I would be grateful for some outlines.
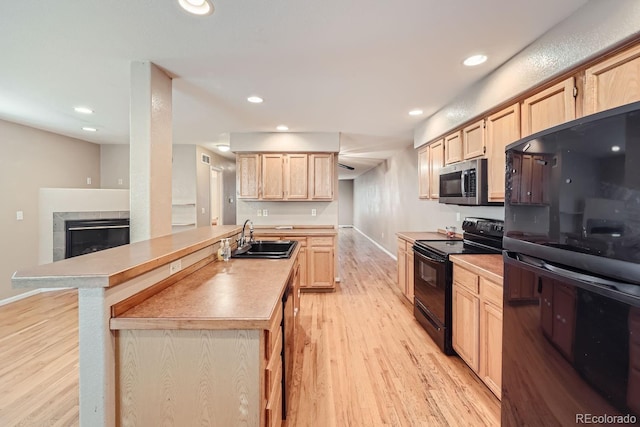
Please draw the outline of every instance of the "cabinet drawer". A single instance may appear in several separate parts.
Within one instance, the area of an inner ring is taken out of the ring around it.
[[[282,313],[282,303],[279,303],[276,308],[276,312],[273,318],[269,327],[269,330],[265,331],[265,357],[269,357],[273,353],[273,349],[276,348],[277,344],[276,342],[279,334],[281,334]]]
[[[309,237],[309,245],[312,246],[333,246],[334,238],[329,236],[327,237]]]
[[[265,421],[265,425],[270,427],[281,426],[282,422],[282,390],[280,382],[276,382],[276,386],[272,393],[271,397],[268,401],[266,408]]]
[[[307,238],[305,237],[301,237],[297,236],[293,237],[289,236],[287,236],[283,237],[283,240],[298,241],[301,248],[302,247],[306,247],[307,245]]]
[[[500,285],[489,280],[483,277],[480,277],[480,293],[483,299],[495,305],[502,310],[503,304],[503,289]]]
[[[454,282],[460,285],[475,294],[479,294],[478,283],[478,277],[476,274],[456,265],[453,271],[453,278]]]
[[[265,395],[267,400],[271,400],[275,387],[281,382],[282,378],[282,359],[279,351],[276,350],[270,359],[265,370]],[[282,335],[280,333],[280,347],[281,345],[281,339]]]

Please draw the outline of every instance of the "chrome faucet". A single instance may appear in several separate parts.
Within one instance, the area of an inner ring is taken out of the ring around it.
[[[238,242],[238,246],[241,247],[248,243],[252,243],[254,241],[253,234],[254,230],[252,221],[248,219],[244,222],[242,229],[241,235],[239,240]],[[245,230],[247,223],[249,223],[249,240],[248,242],[246,241]]]

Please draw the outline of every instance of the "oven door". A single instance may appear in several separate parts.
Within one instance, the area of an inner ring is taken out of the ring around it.
[[[415,294],[414,313],[415,317],[438,345],[446,354],[454,354],[451,345],[450,325],[451,321],[451,285],[447,286],[447,259],[434,255],[426,254],[418,250],[414,250],[414,290]]]

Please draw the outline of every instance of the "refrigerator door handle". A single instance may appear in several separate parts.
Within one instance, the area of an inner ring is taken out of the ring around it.
[[[544,261],[541,261],[543,268],[551,272],[580,281],[589,283],[592,285],[615,290],[631,295],[640,296],[640,286],[618,282],[611,280],[585,274],[559,267],[548,263]]]

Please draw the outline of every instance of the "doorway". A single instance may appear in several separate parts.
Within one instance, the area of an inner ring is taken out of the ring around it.
[[[223,211],[222,207],[223,189],[223,182],[222,170],[212,167],[211,166],[210,183],[210,201],[211,225],[214,226],[223,224]]]

